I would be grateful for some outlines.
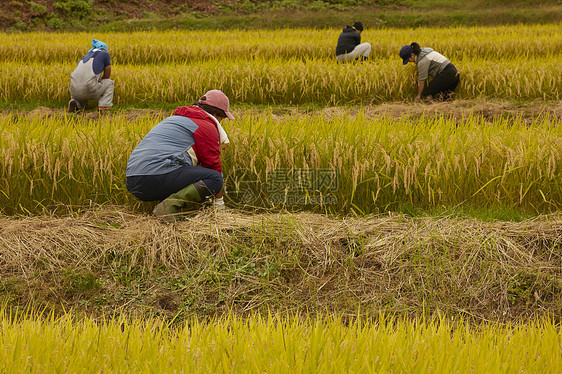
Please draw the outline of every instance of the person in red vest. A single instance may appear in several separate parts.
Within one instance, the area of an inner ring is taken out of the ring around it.
[[[226,118],[233,120],[234,118],[229,110],[229,99],[221,90],[210,90],[191,106],[182,106],[175,109],[173,115],[163,120],[149,131],[132,152],[129,158],[126,170],[126,184],[128,191],[141,201],[161,201],[154,209],[153,214],[170,222],[175,222],[179,216],[180,211],[185,208],[193,208],[199,206],[201,202],[214,195],[215,208],[224,209],[222,165],[220,157],[220,145],[229,141],[220,123]]]

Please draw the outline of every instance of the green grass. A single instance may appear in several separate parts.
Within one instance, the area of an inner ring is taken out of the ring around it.
[[[339,27],[359,19],[369,28],[392,27],[438,27],[486,25],[551,23],[561,22],[560,2],[556,0],[528,1],[473,1],[469,2],[453,1],[352,1],[296,1],[286,0],[273,2],[253,1],[215,1],[209,12],[201,12],[192,9],[183,2],[178,2],[178,6],[170,14],[167,7],[163,7],[161,12],[157,6],[154,12],[136,12],[136,17],[141,13],[140,19],[128,19],[126,14],[118,13],[119,5],[115,4],[105,9],[98,8],[96,12],[87,11],[82,14],[49,8],[42,11],[35,11],[32,18],[26,13],[22,18],[20,9],[28,9],[29,5],[14,6],[13,10],[5,15],[6,25],[12,25],[8,30],[15,31],[38,30],[99,31],[169,30],[173,29],[196,30],[231,30],[238,29],[255,30],[306,27],[312,29]],[[129,4],[128,11],[134,4]]]
[[[117,21],[98,26],[98,31],[114,31],[127,32],[145,30],[223,30],[227,29],[260,30],[269,29],[300,28],[306,25],[315,29],[322,29],[351,24],[356,20],[361,20],[367,29],[391,28],[471,26],[491,26],[504,25],[557,23],[562,21],[560,14],[560,5],[536,8],[530,5],[518,8],[482,9],[473,10],[444,8],[430,9],[413,9],[403,8],[399,10],[390,10],[384,9],[373,11],[369,9],[360,9],[343,12],[334,10],[314,11],[301,11],[296,13],[292,11],[269,12],[253,15],[225,16],[218,16],[207,18],[195,17],[191,15],[181,15],[168,18],[164,18]]]
[[[472,206],[469,204],[465,204],[458,206],[437,206],[428,210],[421,209],[420,207],[410,204],[399,204],[394,211],[412,217],[454,217],[472,219],[477,219],[484,222],[506,221],[515,222],[520,222],[527,219],[531,219],[534,215],[533,213],[514,206],[494,204],[490,206]]]

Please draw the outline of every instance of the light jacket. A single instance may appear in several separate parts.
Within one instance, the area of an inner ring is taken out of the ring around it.
[[[424,81],[430,77],[434,77],[438,74],[445,69],[445,68],[450,62],[449,60],[439,53],[430,48],[421,48],[421,51],[417,58],[418,78],[419,81]]]
[[[173,115],[163,120],[151,129],[132,152],[127,165],[126,176],[153,175],[159,175],[168,173],[185,165],[200,166],[222,172],[222,166],[220,158],[220,138],[216,119],[199,107],[193,106],[176,108]]]

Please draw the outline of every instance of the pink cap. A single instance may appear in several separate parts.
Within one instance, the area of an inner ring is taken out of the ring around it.
[[[235,119],[229,111],[229,99],[222,91],[214,89],[216,90],[211,90],[207,92],[199,99],[199,103],[203,103],[217,108],[223,110],[226,115],[231,121]]]

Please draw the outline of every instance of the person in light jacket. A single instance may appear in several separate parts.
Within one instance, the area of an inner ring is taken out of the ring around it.
[[[415,101],[419,101],[424,97],[428,103],[432,102],[436,95],[441,95],[442,99],[446,100],[450,99],[451,95],[455,90],[459,82],[460,76],[458,71],[454,65],[444,56],[430,48],[421,48],[419,44],[414,42],[401,48],[399,54],[403,61],[403,66],[409,62],[416,63],[418,71],[418,92]],[[432,78],[431,82],[427,83],[428,78]]]

